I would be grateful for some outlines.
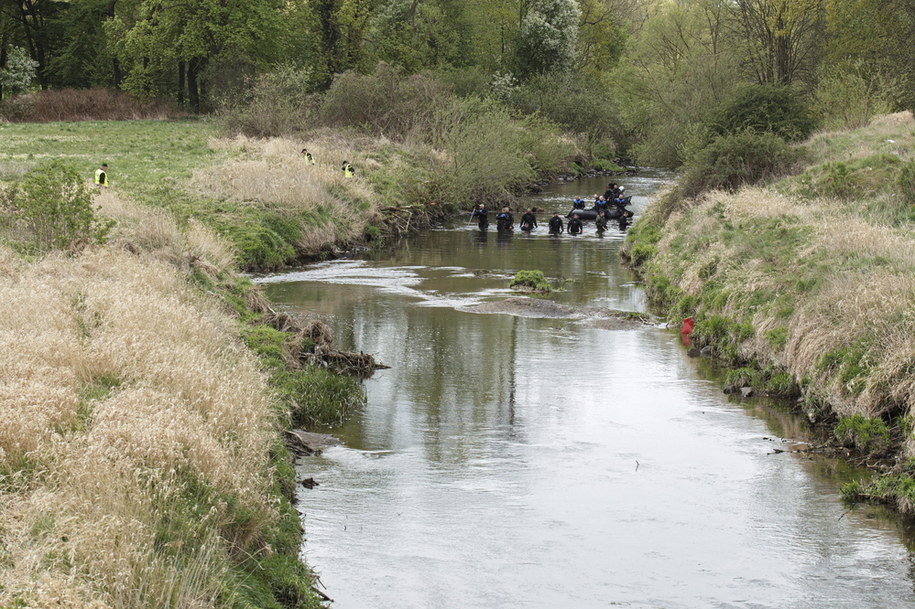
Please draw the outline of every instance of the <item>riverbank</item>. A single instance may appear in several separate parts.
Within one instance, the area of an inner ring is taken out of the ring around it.
[[[0,401],[4,415],[0,428],[0,605],[78,607],[193,606],[303,608],[320,606],[313,575],[298,558],[303,529],[293,503],[296,476],[281,434],[293,424],[310,424],[341,415],[341,407],[358,407],[364,398],[357,382],[302,363],[279,362],[290,350],[290,336],[264,324],[263,303],[247,279],[237,276],[231,245],[197,220],[183,225],[167,213],[106,192],[97,197],[100,216],[115,222],[107,244],[25,258],[6,246],[0,248],[0,299],[7,313],[0,325],[0,366],[6,373],[0,381]]]
[[[910,113],[880,117],[861,130],[817,134],[802,146],[807,161],[792,174],[763,186],[730,193],[715,191],[689,199],[679,196],[676,185],[651,206],[630,232],[623,255],[643,277],[650,298],[676,323],[689,315],[697,321],[691,338],[696,348],[706,347],[730,368],[728,384],[753,387],[775,396],[794,399],[812,422],[827,426],[836,442],[858,452],[863,461],[884,472],[873,484],[847,484],[845,495],[890,503],[908,515],[915,515],[915,438],[912,434],[915,395],[915,259],[915,159],[912,152],[915,122]]]

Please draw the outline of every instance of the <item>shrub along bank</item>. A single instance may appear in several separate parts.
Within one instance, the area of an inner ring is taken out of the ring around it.
[[[0,328],[0,488],[0,607],[160,607],[303,608],[319,606],[311,572],[298,559],[302,531],[298,514],[291,504],[296,483],[291,461],[279,434],[294,419],[312,424],[340,413],[325,403],[357,408],[363,399],[359,383],[306,366],[284,366],[279,362],[287,335],[259,325],[261,304],[249,281],[236,276],[231,246],[198,221],[178,222],[166,211],[132,203],[108,191],[96,197],[90,210],[108,229],[105,234],[66,233],[65,222],[55,235],[31,234],[28,223],[9,222],[0,227],[0,299],[5,309]],[[36,201],[4,197],[5,217],[14,219]],[[56,164],[31,175],[55,176]],[[41,189],[30,188],[33,198],[40,198]]]
[[[623,254],[643,277],[650,297],[674,322],[691,315],[696,321],[692,337],[695,347],[710,347],[712,354],[734,369],[730,375],[733,383],[752,384],[771,394],[794,398],[812,421],[830,426],[836,441],[891,469],[871,485],[851,484],[846,493],[890,502],[908,514],[915,514],[915,438],[912,425],[915,396],[915,202],[912,192],[912,176],[915,171],[915,124],[910,113],[876,118],[869,126],[854,131],[817,134],[791,154],[807,160],[805,165],[784,165],[782,177],[774,180],[768,170],[759,173],[760,184],[725,190],[695,192],[676,185],[651,206],[631,230]]]

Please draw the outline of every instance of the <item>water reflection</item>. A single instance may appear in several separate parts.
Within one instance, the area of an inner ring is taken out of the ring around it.
[[[322,483],[317,489],[299,491],[309,539],[304,550],[341,608],[751,607],[808,608],[915,607],[909,555],[896,524],[872,509],[848,513],[836,496],[837,482],[849,473],[840,462],[791,453],[770,454],[781,438],[803,438],[797,419],[754,402],[729,402],[703,361],[686,358],[674,334],[653,328],[609,332],[579,321],[465,313],[465,304],[508,297],[507,281],[517,270],[535,268],[569,281],[554,299],[575,309],[596,303],[609,308],[645,310],[644,296],[615,262],[621,238],[554,239],[540,233],[506,240],[457,227],[413,239],[390,258],[318,265],[268,287],[273,301],[320,316],[334,327],[340,347],[365,349],[393,367],[365,382],[369,401],[363,415],[334,431],[346,444],[300,466]]]

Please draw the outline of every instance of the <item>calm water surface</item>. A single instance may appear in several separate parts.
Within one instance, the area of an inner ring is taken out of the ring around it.
[[[645,311],[643,291],[617,262],[622,236],[612,229],[600,240],[589,225],[583,238],[549,238],[544,230],[500,240],[494,232],[482,236],[461,220],[454,227],[411,239],[387,257],[316,264],[294,273],[263,279],[270,297],[282,307],[320,317],[335,329],[337,347],[363,349],[390,366],[365,382],[368,404],[359,418],[333,431],[345,444],[300,462],[300,475],[317,479],[321,486],[298,493],[308,539],[303,550],[339,609],[422,608],[807,608],[840,609],[915,607],[911,558],[903,528],[874,509],[846,512],[835,490],[851,473],[838,462],[772,451],[794,445],[806,433],[797,419],[762,404],[728,401],[706,362],[687,358],[676,334],[657,326],[608,331],[584,312],[583,306]],[[565,286],[550,298],[583,313],[566,319],[473,313],[474,304],[511,298],[506,282],[520,269],[539,269]],[[562,186],[534,200],[539,207],[566,211],[573,194],[591,195],[607,183],[602,179]],[[661,182],[661,178],[622,178],[639,212]]]

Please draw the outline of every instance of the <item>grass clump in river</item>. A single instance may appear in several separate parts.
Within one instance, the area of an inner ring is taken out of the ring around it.
[[[509,285],[512,289],[540,293],[550,293],[552,290],[552,286],[545,276],[543,272],[539,270],[522,270],[517,272]]]
[[[692,337],[694,346],[708,346],[715,356],[733,366],[752,369],[733,373],[734,380],[759,385],[785,396],[803,392],[802,408],[811,419],[836,425],[836,440],[866,454],[884,454],[892,447],[906,458],[915,457],[915,440],[887,432],[899,416],[911,416],[915,407],[915,316],[915,261],[910,254],[915,244],[915,217],[912,204],[902,193],[915,156],[915,121],[909,113],[876,119],[867,127],[848,132],[815,134],[805,145],[809,165],[791,176],[734,192],[710,191],[685,200],[675,187],[649,207],[630,232],[623,253],[642,276],[652,302],[667,311],[672,322],[691,315],[696,321]]]

